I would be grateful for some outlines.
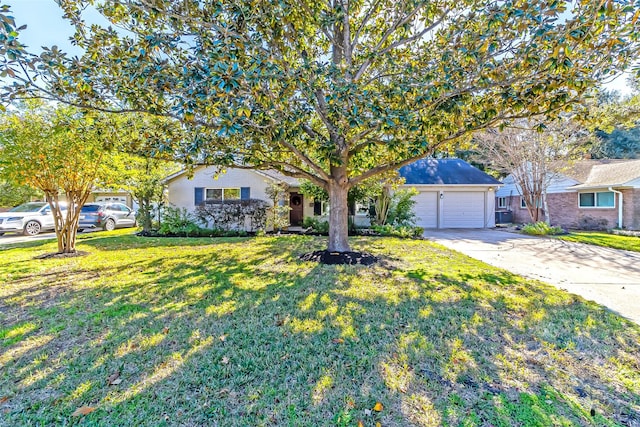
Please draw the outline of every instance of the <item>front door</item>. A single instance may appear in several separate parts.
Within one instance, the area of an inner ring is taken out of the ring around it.
[[[290,195],[289,205],[290,207],[290,224],[293,226],[298,226],[302,224],[303,220],[303,195],[293,191]]]

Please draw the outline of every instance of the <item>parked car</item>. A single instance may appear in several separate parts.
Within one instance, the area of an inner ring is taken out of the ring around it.
[[[101,228],[108,231],[121,227],[136,227],[136,213],[127,206],[120,203],[87,203],[81,209],[79,220],[78,232],[86,229]]]
[[[48,203],[44,202],[28,202],[13,208],[9,211],[0,213],[0,236],[7,232],[16,232],[31,236],[36,235],[43,231],[55,229],[54,218]],[[61,204],[61,209],[66,210],[66,205]]]

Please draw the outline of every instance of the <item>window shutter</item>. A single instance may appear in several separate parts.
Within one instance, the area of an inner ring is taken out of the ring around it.
[[[314,215],[316,216],[320,216],[322,213],[321,202],[319,201],[314,201]]]
[[[197,206],[201,204],[203,202],[204,198],[204,188],[202,187],[196,187],[194,190],[194,204]]]
[[[250,199],[250,187],[241,187],[241,194],[240,196],[241,200],[246,200]]]

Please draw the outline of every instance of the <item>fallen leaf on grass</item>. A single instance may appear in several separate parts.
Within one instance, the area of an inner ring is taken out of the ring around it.
[[[82,406],[74,411],[71,415],[75,417],[82,416],[86,415],[96,410],[96,408],[87,406]]]
[[[227,335],[226,334],[222,334],[224,335],[219,336],[219,340],[223,342],[227,340],[226,339]]]
[[[226,356],[224,356],[221,361],[222,364],[227,365],[229,362],[229,358]]]
[[[168,327],[164,327],[162,331],[165,335],[169,333],[170,329]]]
[[[362,420],[358,420],[357,426],[360,427],[364,427],[364,422]]]
[[[120,372],[117,371],[109,376],[107,379],[107,385],[116,385],[120,383],[121,383],[122,380],[118,377],[120,377]]]
[[[373,410],[379,412],[383,410],[383,404],[380,402],[376,402],[376,403],[373,408]]]
[[[3,396],[1,397],[0,398],[0,404],[4,403],[9,400],[9,397],[7,396]]]
[[[344,343],[344,339],[340,338],[335,338],[331,341],[335,344],[342,344]]]

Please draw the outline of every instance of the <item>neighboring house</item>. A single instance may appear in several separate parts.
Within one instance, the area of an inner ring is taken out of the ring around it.
[[[400,188],[415,187],[420,193],[416,198],[415,212],[417,216],[417,225],[427,228],[482,228],[494,226],[495,197],[494,193],[500,182],[460,159],[423,159],[400,169],[400,174],[406,181]],[[290,225],[300,225],[305,217],[314,217],[328,218],[329,205],[325,202],[318,202],[306,197],[299,192],[300,183],[297,179],[285,176],[277,172],[229,168],[216,175],[217,168],[213,167],[199,166],[194,169],[191,176],[184,170],[166,178],[169,202],[173,206],[186,209],[192,213],[205,200],[246,199],[269,200],[265,191],[271,183],[285,183],[289,186]],[[368,225],[368,207],[357,205],[354,212],[356,225]]]
[[[553,177],[547,190],[547,202],[551,223],[566,228],[589,229],[623,228],[636,230],[640,228],[640,160],[583,160],[575,162]],[[504,185],[496,194],[496,203],[497,211],[511,211],[514,223],[532,222],[522,200],[519,186],[515,184],[512,175],[504,179]]]
[[[116,191],[98,190],[94,190],[87,199],[87,203],[94,202],[115,202],[122,203],[135,210],[137,210],[137,206],[129,193],[125,192],[124,190]]]

